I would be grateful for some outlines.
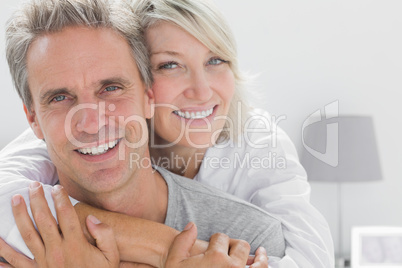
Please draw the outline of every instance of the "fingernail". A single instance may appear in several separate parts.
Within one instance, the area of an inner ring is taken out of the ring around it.
[[[31,183],[29,187],[31,190],[35,190],[40,187],[40,183],[36,181],[35,181]]]
[[[15,206],[19,205],[21,202],[21,196],[19,195],[14,195],[12,198],[12,205]]]
[[[0,256],[0,267],[9,267],[5,265],[7,264],[9,263],[4,259],[4,258]]]
[[[194,223],[193,222],[189,222],[185,227],[183,230],[183,231],[187,231],[191,229],[194,225]]]
[[[265,248],[261,246],[261,247],[258,248],[264,252],[262,253],[266,253],[266,249]]]
[[[88,218],[92,223],[96,224],[100,224],[102,222],[94,216],[93,215],[89,215]]]
[[[61,190],[63,187],[60,185],[55,185],[52,190],[54,194],[59,194]]]

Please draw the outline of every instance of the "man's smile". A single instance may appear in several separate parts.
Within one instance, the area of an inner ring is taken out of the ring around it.
[[[119,143],[121,139],[116,139],[118,140],[108,142],[108,143],[97,145],[99,146],[85,148],[77,149],[78,152],[85,155],[100,155],[105,153],[112,149]]]

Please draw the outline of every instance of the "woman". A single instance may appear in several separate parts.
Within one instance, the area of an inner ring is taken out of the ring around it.
[[[309,188],[304,171],[298,162],[295,150],[287,136],[271,122],[265,112],[248,109],[240,95],[244,82],[237,66],[235,43],[229,29],[216,8],[206,1],[156,1],[143,0],[133,4],[134,11],[142,19],[146,40],[148,45],[154,82],[152,87],[157,105],[154,120],[149,123],[152,131],[150,147],[154,163],[163,166],[176,173],[216,187],[242,198],[262,208],[282,221],[284,235],[288,245],[285,258],[281,259],[270,258],[270,267],[333,267],[332,247],[328,227],[322,217],[309,203]],[[19,180],[22,174],[26,174],[25,179],[34,179],[53,184],[57,181],[56,173],[47,156],[45,146],[34,139],[32,134],[26,133],[1,153],[1,184],[14,172],[7,168],[17,164],[9,159],[23,153],[31,155],[34,170],[20,169]],[[144,221],[135,221],[136,230],[149,230],[155,234],[155,242],[164,243],[164,249],[168,248],[176,232],[168,230]],[[93,214],[106,223],[113,218],[104,212],[96,212],[83,204],[79,204],[84,214]],[[143,245],[138,237],[144,233],[137,231],[127,243]],[[276,159],[278,164],[270,165],[266,163]],[[152,238],[145,237],[149,243],[153,243]],[[25,150],[16,151],[17,145]]]

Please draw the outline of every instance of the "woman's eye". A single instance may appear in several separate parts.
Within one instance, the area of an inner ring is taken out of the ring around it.
[[[228,62],[219,58],[213,58],[208,61],[208,65],[217,65]]]
[[[157,68],[160,69],[173,69],[178,67],[178,64],[175,62],[170,62],[162,64]]]
[[[109,92],[118,90],[120,88],[116,86],[109,86],[105,88],[105,91]]]
[[[52,99],[52,101],[57,102],[58,102],[62,101],[66,99],[66,96],[62,95],[59,95],[55,97]]]

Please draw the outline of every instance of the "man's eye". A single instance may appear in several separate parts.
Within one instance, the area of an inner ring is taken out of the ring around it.
[[[52,99],[52,101],[57,102],[58,102],[62,101],[66,99],[66,96],[62,95],[59,95],[55,97]]]
[[[228,62],[219,58],[213,58],[209,60],[207,64],[210,65],[218,65],[223,63],[227,63]]]
[[[158,69],[173,69],[178,67],[178,64],[175,62],[169,62],[165,63],[159,66]]]
[[[105,91],[109,92],[118,90],[120,88],[116,86],[108,86],[110,87],[106,87],[105,90]]]

